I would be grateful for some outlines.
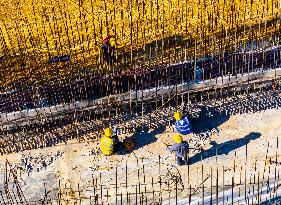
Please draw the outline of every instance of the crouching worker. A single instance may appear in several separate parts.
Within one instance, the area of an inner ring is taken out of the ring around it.
[[[117,151],[118,149],[119,144],[119,140],[117,134],[117,129],[112,130],[111,128],[106,128],[104,131],[104,137],[101,138],[100,147],[101,152],[105,155],[110,155]]]
[[[175,134],[173,137],[173,139],[175,143],[173,145],[169,145],[165,144],[164,145],[169,152],[175,152],[176,156],[176,160],[178,165],[186,165],[188,163],[187,161],[189,149],[189,146],[187,142],[183,140],[182,136],[178,134]]]
[[[179,112],[175,112],[174,115],[174,117],[176,121],[175,125],[177,130],[180,134],[185,135],[190,134],[192,131],[192,127],[190,122],[188,118],[188,116],[183,116],[183,114]]]

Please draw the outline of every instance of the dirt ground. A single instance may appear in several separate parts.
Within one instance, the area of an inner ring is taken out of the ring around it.
[[[216,117],[209,119],[209,124],[214,125],[220,133],[212,133],[210,140],[205,140],[204,151],[200,152],[196,151],[190,151],[190,165],[180,167],[175,165],[175,157],[164,149],[163,143],[172,144],[173,128],[164,127],[160,127],[155,130],[148,130],[134,135],[120,136],[121,140],[127,137],[135,137],[137,144],[136,149],[130,153],[123,151],[110,157],[106,157],[100,154],[98,148],[98,141],[84,142],[79,142],[75,140],[52,147],[1,156],[0,159],[0,167],[1,171],[0,178],[0,190],[3,190],[3,184],[5,165],[6,159],[11,164],[18,176],[18,181],[27,200],[37,200],[42,199],[45,191],[50,193],[50,199],[54,196],[59,186],[61,187],[66,186],[76,190],[83,190],[82,195],[86,197],[92,195],[93,185],[93,180],[98,179],[100,184],[106,185],[111,193],[114,189],[114,184],[117,177],[118,183],[121,187],[125,179],[129,185],[137,184],[141,181],[147,182],[153,178],[156,179],[162,174],[166,172],[169,167],[175,167],[181,175],[183,183],[193,187],[200,187],[200,183],[207,177],[219,170],[219,173],[224,172],[224,183],[227,184],[231,183],[231,176],[235,176],[236,182],[246,177],[248,180],[256,174],[268,173],[269,178],[275,175],[272,171],[265,170],[265,165],[270,163],[273,158],[280,163],[275,165],[279,174],[281,155],[280,143],[281,129],[281,109],[269,109],[259,112],[231,116],[223,119]],[[30,173],[23,169],[17,168],[24,163],[20,162],[27,156],[32,156],[31,162],[32,170]],[[193,134],[185,136],[185,140],[189,141],[190,147],[194,147]],[[134,186],[119,189],[124,193],[130,191],[134,191]],[[182,194],[188,194],[189,190],[184,188]],[[106,202],[111,203],[114,199],[106,199]],[[223,182],[220,174],[219,185]],[[244,175],[245,171],[250,174]]]

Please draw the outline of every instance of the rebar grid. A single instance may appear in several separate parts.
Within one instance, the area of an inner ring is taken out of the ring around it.
[[[204,204],[208,203],[213,204],[251,204],[274,203],[278,204],[280,201],[280,139],[276,136],[276,143],[263,145],[267,153],[265,157],[259,161],[249,161],[248,157],[252,151],[248,144],[259,137],[260,133],[251,133],[243,138],[239,139],[244,145],[242,158],[235,150],[234,156],[231,160],[231,163],[220,166],[221,155],[224,151],[222,146],[215,147],[214,150],[216,161],[211,168],[203,162],[204,156],[208,156],[209,150],[205,150],[189,158],[189,165],[185,169],[181,169],[169,163],[174,159],[167,160],[159,155],[153,158],[136,157],[135,161],[128,164],[125,156],[122,163],[115,167],[102,168],[97,166],[93,178],[83,185],[63,184],[59,181],[56,189],[49,190],[45,189],[45,195],[40,196],[41,200],[37,201],[27,201],[21,189],[20,185],[14,172],[8,162],[6,163],[5,180],[4,189],[1,190],[1,195],[0,200],[1,204],[13,204],[17,202],[24,204],[65,204],[69,203],[80,204],[160,204]],[[200,158],[196,167],[196,171],[189,168],[194,162],[194,157]]]

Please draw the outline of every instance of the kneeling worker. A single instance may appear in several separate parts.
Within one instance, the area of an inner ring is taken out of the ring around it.
[[[178,112],[175,112],[174,115],[174,117],[176,121],[175,125],[177,130],[180,134],[185,135],[190,134],[192,131],[192,127],[190,122],[188,118],[188,116],[183,116],[182,113]]]
[[[117,151],[118,144],[119,142],[117,134],[117,130],[116,128],[114,132],[111,128],[106,128],[104,131],[104,137],[101,138],[100,147],[101,152],[105,155],[110,155]]]
[[[173,145],[169,145],[165,144],[164,145],[169,152],[175,152],[176,156],[177,164],[181,166],[181,165],[185,165],[189,162],[187,162],[187,158],[189,150],[189,146],[187,142],[183,140],[182,136],[178,134],[175,134],[173,137],[173,139],[175,143]]]

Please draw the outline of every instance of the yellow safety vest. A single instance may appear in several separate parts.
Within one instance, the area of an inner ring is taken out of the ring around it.
[[[113,152],[113,148],[114,144],[113,139],[105,136],[101,139],[100,145],[100,149],[103,154],[107,155],[111,155]]]
[[[109,43],[111,47],[115,47],[116,43],[115,44],[115,39],[110,39]]]

